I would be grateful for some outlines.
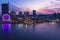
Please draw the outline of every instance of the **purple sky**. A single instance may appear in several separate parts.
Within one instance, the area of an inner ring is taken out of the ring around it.
[[[29,10],[29,11],[34,9],[34,10],[37,10],[38,12],[40,12],[40,13],[49,13],[49,14],[54,12],[59,12],[60,11],[60,1],[59,0],[0,0],[0,4],[2,4],[2,3],[8,3],[8,2],[21,9],[24,9],[22,10],[23,11],[23,10]],[[31,9],[29,10],[29,9]]]

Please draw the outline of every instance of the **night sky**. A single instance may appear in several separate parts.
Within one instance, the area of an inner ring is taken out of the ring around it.
[[[34,10],[32,9],[36,10],[41,13],[50,13],[48,14],[55,12],[59,12],[60,10],[60,1],[58,0],[0,0],[0,5],[3,3],[8,3],[8,2],[14,5],[19,8],[24,9],[24,8],[27,9]]]

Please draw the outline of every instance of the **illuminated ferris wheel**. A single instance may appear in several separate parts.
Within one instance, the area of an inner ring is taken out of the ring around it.
[[[5,21],[10,21],[10,15],[9,14],[5,14],[2,16],[2,20]]]

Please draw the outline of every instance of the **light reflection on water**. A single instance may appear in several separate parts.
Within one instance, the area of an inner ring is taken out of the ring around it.
[[[11,24],[2,24],[2,28],[3,32],[9,32],[11,28]]]
[[[25,40],[26,38],[26,40],[29,39],[33,40],[31,39],[36,40],[34,39],[38,40],[36,39],[43,39],[41,40],[48,39],[60,39],[60,23],[48,22],[50,23],[46,22],[48,23],[45,22],[45,23],[36,24],[36,23],[30,25],[24,24],[2,24],[2,26],[0,28],[1,31],[4,31],[2,32],[0,32],[1,33],[5,34],[6,36],[7,34],[6,35],[5,33],[9,32],[8,35],[11,35],[9,36],[13,38],[9,38],[14,40],[15,38],[16,40],[19,39],[21,39]],[[0,35],[2,36],[4,35]]]

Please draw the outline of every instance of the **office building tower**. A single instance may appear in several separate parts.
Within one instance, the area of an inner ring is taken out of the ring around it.
[[[16,17],[16,12],[13,11],[10,13],[11,17]]]
[[[9,14],[9,4],[2,4],[2,15],[7,14]]]
[[[33,10],[33,14],[35,17],[36,13],[36,10]]]
[[[20,11],[19,14],[19,16],[22,16],[22,11]]]
[[[5,21],[10,21],[9,9],[9,3],[7,4],[2,4],[2,20]]]
[[[29,12],[27,10],[25,13],[24,11],[24,16],[27,17],[29,16]]]

